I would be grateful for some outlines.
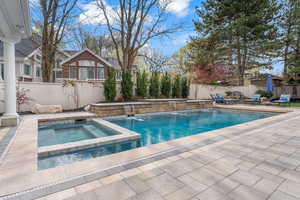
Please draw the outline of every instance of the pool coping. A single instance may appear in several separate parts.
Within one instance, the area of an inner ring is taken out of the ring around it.
[[[62,169],[67,170],[71,170],[79,167],[80,173],[76,175],[70,176],[70,175],[64,178],[60,177],[58,180],[50,182],[33,187],[29,184],[26,188],[22,187],[23,192],[6,192],[4,195],[2,190],[0,196],[6,199],[26,197],[26,199],[31,199],[39,197],[78,185],[106,176],[122,171],[144,165],[161,159],[197,148],[203,147],[237,137],[243,134],[250,134],[250,132],[274,123],[280,122],[299,115],[299,112],[293,112],[253,121],[233,126],[215,130],[195,135],[185,137],[154,145],[139,148],[119,153],[79,162],[67,166],[61,167],[53,168],[36,172],[38,177],[47,174],[60,173]],[[92,166],[96,164],[95,168],[88,168],[88,163]],[[99,165],[99,162],[109,162],[105,164]],[[260,112],[265,110],[256,110]]]
[[[38,147],[38,155],[39,157],[43,157],[49,155],[54,155],[66,152],[80,150],[95,147],[114,143],[119,142],[123,142],[131,140],[136,140],[140,138],[140,134],[137,133],[121,127],[112,123],[106,121],[101,119],[96,118],[91,120],[107,128],[111,129],[117,133],[116,135],[108,136],[104,137],[85,140],[74,142],[67,143],[54,145]]]

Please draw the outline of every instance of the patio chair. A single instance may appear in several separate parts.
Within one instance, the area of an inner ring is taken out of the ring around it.
[[[210,94],[211,97],[213,101],[215,101],[217,103],[224,103],[225,98],[223,97],[221,97],[216,94]]]
[[[283,104],[287,104],[291,105],[291,95],[283,94],[280,96],[280,99],[276,101],[272,101],[275,103],[279,104],[279,105]]]
[[[256,94],[258,95],[254,95],[251,99],[247,99],[243,101],[245,102],[252,103],[261,103],[261,95],[260,94]]]
[[[210,97],[211,96],[213,100],[217,103],[221,103],[230,104],[236,103],[240,100],[236,99],[227,99],[224,97],[218,94],[212,95],[211,93]]]

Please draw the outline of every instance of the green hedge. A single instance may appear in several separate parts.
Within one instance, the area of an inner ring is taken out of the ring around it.
[[[133,85],[132,76],[131,72],[127,71],[123,72],[122,74],[121,89],[122,95],[125,101],[128,101],[132,99],[133,95]]]
[[[171,91],[171,87],[172,87],[171,83],[171,79],[170,75],[166,73],[166,75],[165,73],[162,77],[161,84],[161,94],[165,97],[167,98],[170,97]]]
[[[150,97],[154,98],[158,98],[160,95],[160,78],[159,73],[154,73],[156,72],[152,73],[150,80],[149,93]]]
[[[181,77],[180,75],[176,75],[172,85],[172,97],[175,98],[180,98],[181,96]]]
[[[183,77],[181,81],[181,94],[183,98],[187,98],[189,94],[189,82],[187,78],[185,77]]]
[[[108,76],[104,83],[104,91],[105,99],[108,101],[114,101],[114,100],[116,96],[116,73],[114,69],[112,68],[108,68]]]
[[[147,91],[148,79],[147,74],[145,71],[141,72],[140,70],[137,74],[136,87],[136,95],[139,97],[143,98],[147,97]]]

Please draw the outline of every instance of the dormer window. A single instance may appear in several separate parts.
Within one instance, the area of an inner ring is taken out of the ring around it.
[[[40,55],[36,55],[36,59],[40,61],[41,60],[41,56]]]

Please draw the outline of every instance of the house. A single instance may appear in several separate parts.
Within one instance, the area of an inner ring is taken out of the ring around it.
[[[74,52],[66,51],[68,52],[74,54],[62,62],[60,63],[62,67],[63,75],[63,79],[79,80],[83,81],[100,80],[105,80],[107,76],[107,72],[109,67],[114,67],[117,71],[117,79],[120,79],[120,69],[119,69],[111,64],[105,59],[100,57],[90,50],[86,48],[78,52]]]
[[[270,74],[268,74],[261,74],[257,76],[250,79],[249,79],[251,84],[254,85],[261,87],[265,87],[266,86],[267,78],[270,75],[272,76],[272,82],[274,87],[281,87],[283,79],[282,77]]]
[[[37,34],[32,34],[31,38],[21,39],[20,42],[16,43],[15,48],[15,65],[16,77],[18,81],[37,82],[42,81],[42,70],[41,66],[42,62],[41,49],[41,37]],[[62,79],[62,69],[59,63],[71,56],[65,52],[61,51],[57,51],[56,57],[55,66],[53,66],[53,72],[52,76],[54,81]],[[3,41],[0,41],[0,80],[4,80],[4,70],[3,45]]]

